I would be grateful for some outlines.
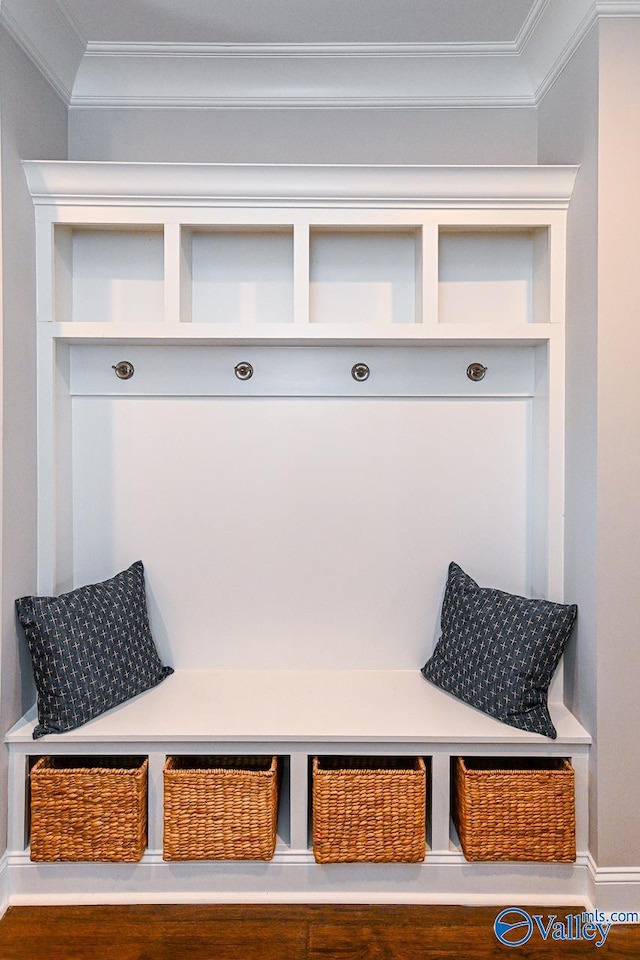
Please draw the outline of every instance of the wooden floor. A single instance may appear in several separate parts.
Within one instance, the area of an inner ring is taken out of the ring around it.
[[[536,931],[527,944],[516,948],[499,944],[492,927],[500,908],[413,906],[292,906],[275,904],[255,906],[184,906],[162,905],[92,907],[11,907],[0,922],[0,960],[430,960],[434,958],[485,960],[507,953],[517,960],[560,957],[569,960],[587,955],[634,960],[640,959],[640,926],[613,926],[600,949],[595,942],[544,940]],[[562,917],[578,908],[531,908],[531,912]]]

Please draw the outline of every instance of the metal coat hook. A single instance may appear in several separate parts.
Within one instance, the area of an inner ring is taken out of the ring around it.
[[[474,362],[469,365],[466,372],[467,376],[471,381],[476,382],[483,380],[488,368],[479,362]]]
[[[248,362],[240,362],[234,367],[235,376],[240,380],[247,381],[253,376],[254,370],[252,364]]]
[[[133,365],[131,362],[123,360],[112,366],[112,368],[115,372],[117,377],[123,380],[127,380],[133,377],[135,370]]]
[[[366,381],[370,375],[370,367],[366,364],[361,362],[354,365],[351,370],[351,374],[353,379],[359,382]]]

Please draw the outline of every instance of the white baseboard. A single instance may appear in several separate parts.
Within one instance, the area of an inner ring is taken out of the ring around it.
[[[640,867],[599,867],[589,853],[580,853],[574,865],[470,864],[454,853],[443,853],[424,865],[330,865],[318,867],[309,851],[290,851],[277,855],[272,864],[229,863],[216,865],[193,863],[164,864],[159,851],[148,852],[141,863],[133,865],[33,864],[26,851],[0,856],[0,917],[10,904],[55,904],[181,902],[185,903],[286,902],[401,903],[491,905],[573,905],[609,915],[614,912],[640,913]]]
[[[602,911],[607,915],[614,911],[631,913],[636,912],[640,914],[640,867],[599,867],[589,853],[587,862],[590,885],[590,899],[597,909]]]
[[[8,856],[6,850],[0,859],[0,918],[4,915],[9,905],[9,879]]]
[[[159,851],[148,851],[139,864],[32,863],[26,850],[9,855],[11,904],[190,903],[381,903],[455,904],[495,906],[535,904],[541,906],[567,905],[590,909],[588,894],[589,874],[586,855],[581,854],[575,864],[541,864],[469,863],[456,853],[443,853],[422,864],[316,864],[309,850],[280,852],[269,865],[258,862],[163,862]]]

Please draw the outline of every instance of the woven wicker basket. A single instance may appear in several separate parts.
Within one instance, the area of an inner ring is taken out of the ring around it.
[[[276,840],[279,780],[279,761],[277,757],[168,757],[164,769],[164,829],[163,860],[269,860],[273,857]]]
[[[574,770],[566,759],[497,759],[459,757],[455,760],[452,805],[453,817],[465,858],[472,861],[539,861],[572,862],[576,859]]]
[[[313,852],[318,863],[345,862],[419,862],[425,858],[426,790],[426,768],[421,758],[366,758],[324,757],[313,760]]]
[[[36,861],[105,861],[132,862],[140,860],[146,847],[147,809],[147,759],[136,757],[56,757],[41,757],[31,769],[31,860]]]

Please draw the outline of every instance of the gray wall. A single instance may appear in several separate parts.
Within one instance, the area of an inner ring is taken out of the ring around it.
[[[35,293],[34,212],[19,160],[47,157],[58,160],[67,157],[67,110],[34,66],[0,26],[0,144],[2,203],[2,256],[3,260],[2,315],[3,376],[2,381],[2,573],[0,587],[2,626],[0,641],[0,732],[3,736],[33,701],[30,666],[16,634],[14,599],[36,589],[36,439],[35,408]],[[6,848],[6,803],[0,803],[0,852]],[[0,751],[0,796],[6,797],[6,758],[4,750]]]
[[[70,112],[69,158],[83,160],[197,162],[388,163],[516,164],[536,162],[537,138],[536,110],[528,108],[513,109],[333,110],[326,109],[194,110],[72,108]]]
[[[592,735],[597,733],[596,687],[597,669],[597,433],[597,282],[598,96],[598,26],[592,30],[542,103],[539,110],[539,163],[580,163],[580,169],[569,211],[567,251],[566,507],[565,532],[565,598],[579,606],[578,622],[565,658],[565,681],[567,702]],[[595,857],[596,838],[596,791],[591,789],[591,847]],[[592,783],[597,769],[597,743],[593,750]]]
[[[598,229],[598,618],[597,703],[598,721],[598,866],[632,866],[640,864],[640,820],[637,801],[640,782],[640,629],[640,428],[640,393],[637,368],[640,355],[640,272],[638,266],[638,225],[640,221],[640,192],[638,188],[638,159],[640,155],[640,20],[603,20],[600,29],[599,192]]]

